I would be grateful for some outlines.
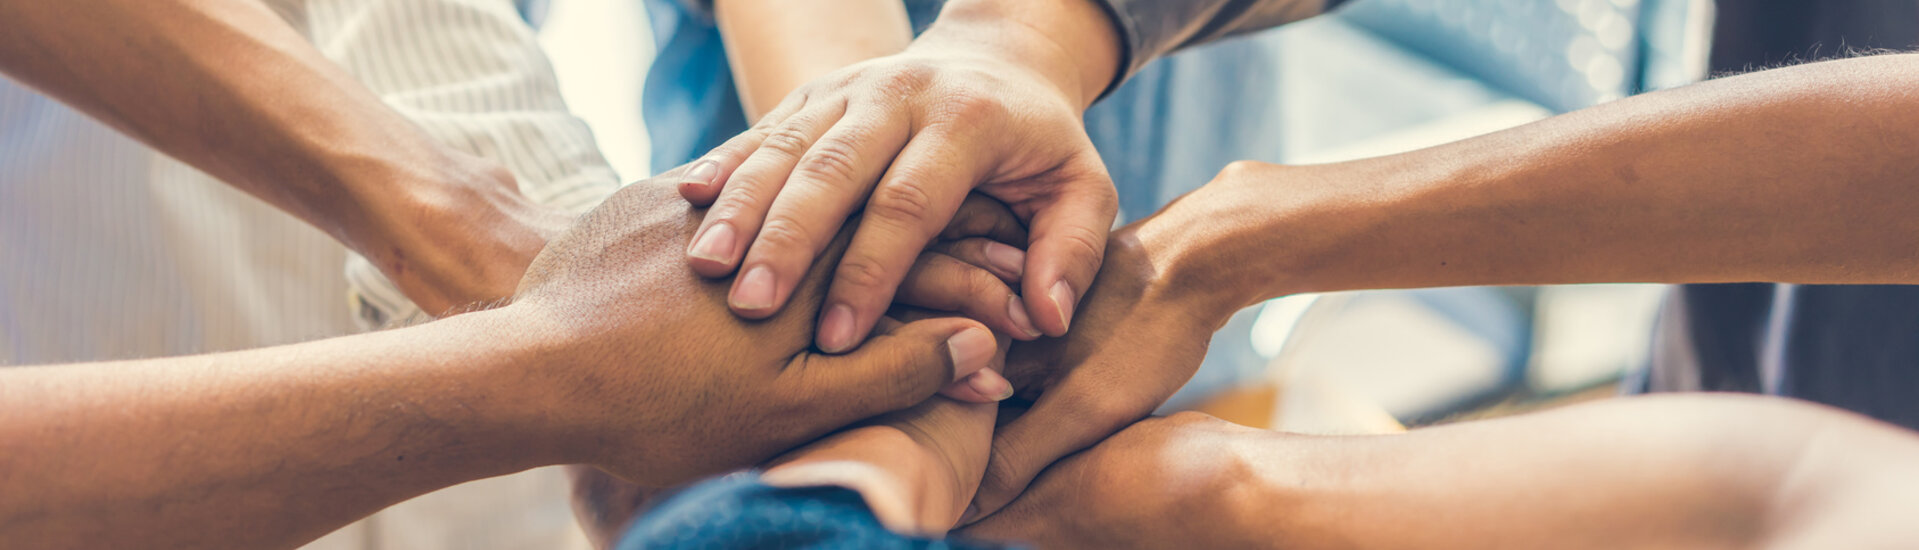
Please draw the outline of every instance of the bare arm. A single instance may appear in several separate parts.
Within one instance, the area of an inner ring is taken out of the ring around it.
[[[483,335],[511,322],[489,312],[408,329],[289,346],[207,356],[84,365],[22,367],[0,371],[0,452],[0,483],[10,488],[0,499],[0,542],[17,547],[138,546],[157,548],[214,547],[290,547],[408,497],[449,485],[561,461],[558,447],[527,412],[546,396],[518,390],[544,384],[516,366],[537,364],[542,357]]]
[[[912,40],[911,26],[902,3],[897,0],[827,0],[805,1],[762,0],[716,0],[715,11],[748,120],[758,120],[790,92],[809,81],[853,63],[900,52]]]
[[[1302,291],[1493,284],[1771,281],[1809,283],[1919,283],[1919,216],[1919,78],[1919,55],[1893,55],[1812,64],[1751,74],[1623,100],[1487,136],[1401,155],[1322,166],[1286,167],[1247,163],[1225,170],[1215,182],[1170,206],[1155,220],[1140,224],[1140,239],[1169,270],[1168,280],[1227,313],[1255,300]]]
[[[1173,542],[1199,546],[1317,548],[1608,548],[1895,547],[1919,540],[1919,532],[1897,513],[1919,503],[1912,495],[1919,486],[1919,436],[1841,411],[1771,398],[1691,395],[1623,399],[1498,420],[1464,423],[1387,436],[1311,437],[1250,429],[1196,414],[1148,420],[1047,471],[1020,500],[965,532],[969,535],[1036,542],[1046,547],[1153,547]]]
[[[852,354],[825,357],[811,352],[810,310],[755,323],[740,322],[723,308],[723,287],[700,280],[680,264],[677,252],[698,222],[699,212],[657,207],[671,197],[677,170],[627,187],[542,251],[512,305],[409,328],[283,347],[206,356],[0,370],[0,498],[0,547],[290,547],[400,500],[459,482],[550,464],[587,463],[639,482],[664,485],[753,464],[857,420],[919,404],[945,385],[982,369],[998,349],[988,329],[960,318],[926,319],[894,328]],[[814,272],[802,300],[816,305],[825,274]]]
[[[319,228],[370,259],[433,314],[473,300],[492,300],[510,293],[526,263],[564,222],[521,198],[510,174],[491,163],[443,147],[332,63],[262,2],[246,0],[76,0],[70,1],[0,0],[0,70]]]

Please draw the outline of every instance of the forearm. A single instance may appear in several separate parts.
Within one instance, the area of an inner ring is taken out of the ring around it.
[[[1855,416],[1780,400],[1725,396],[1674,396],[1626,399],[1492,421],[1466,423],[1391,436],[1307,438],[1273,433],[1236,440],[1233,455],[1250,465],[1252,489],[1232,493],[1220,515],[1232,526],[1213,529],[1237,541],[1284,541],[1288,547],[1446,548],[1529,547],[1581,548],[1752,547],[1769,540],[1821,540],[1836,546],[1853,546],[1864,540],[1911,540],[1912,531],[1897,521],[1851,522],[1852,531],[1839,538],[1826,538],[1807,526],[1822,524],[1841,511],[1858,512],[1862,503],[1889,509],[1909,509],[1911,498],[1870,490],[1872,483],[1908,489],[1916,477],[1909,461],[1919,446],[1912,434]]]
[[[1148,239],[1163,243],[1185,234],[1192,243],[1166,245],[1191,276],[1235,295],[1226,302],[1241,304],[1293,292],[1465,285],[1651,282],[1917,283],[1919,212],[1919,123],[1919,56],[1881,56],[1780,69],[1636,97],[1474,139],[1400,155],[1327,166],[1252,168],[1225,171],[1215,183],[1172,206]]]
[[[1083,109],[1103,95],[1120,71],[1122,44],[1118,29],[1096,0],[952,0],[945,5],[935,23],[914,43],[915,47],[948,47],[1013,61],[1038,73],[1056,86],[1067,99]]]
[[[903,4],[897,0],[817,1],[746,0],[716,0],[714,10],[748,120],[756,120],[802,84],[853,63],[900,52],[912,41],[912,29]]]
[[[560,461],[546,426],[532,425],[520,412],[544,410],[525,402],[542,381],[521,379],[540,355],[503,344],[501,320],[482,313],[411,328],[282,347],[214,355],[98,364],[24,367],[0,371],[0,486],[0,545],[24,547],[292,547],[403,499],[445,486]],[[515,325],[515,333],[535,332]]]
[[[422,184],[483,179],[495,175],[468,159],[452,155],[357,84],[262,3],[247,0],[155,1],[140,0],[0,1],[0,17],[8,31],[0,34],[0,67],[11,76],[64,101],[169,154],[297,216],[362,252],[382,247],[376,226],[407,211],[472,199],[450,195],[463,189]]]

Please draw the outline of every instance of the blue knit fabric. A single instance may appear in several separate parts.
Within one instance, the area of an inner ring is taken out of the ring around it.
[[[905,549],[928,550],[1000,548],[980,543],[907,537],[889,531],[882,526],[857,492],[841,487],[777,488],[761,482],[757,473],[743,473],[705,481],[681,493],[647,513],[628,529],[617,548],[621,550],[665,549],[685,550],[752,549]]]

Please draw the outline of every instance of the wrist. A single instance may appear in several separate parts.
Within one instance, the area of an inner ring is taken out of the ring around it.
[[[1137,224],[1141,239],[1156,251],[1168,278],[1179,282],[1188,299],[1207,305],[1214,315],[1227,315],[1263,301],[1293,294],[1351,289],[1354,270],[1393,269],[1393,265],[1356,265],[1349,248],[1390,248],[1390,244],[1368,243],[1382,218],[1392,215],[1394,198],[1385,179],[1365,173],[1370,165],[1287,166],[1243,161],[1228,166],[1212,181]]]
[[[937,20],[908,50],[953,47],[961,51],[982,54],[1029,69],[1040,75],[1082,111],[1102,96],[1118,74],[1121,43],[1113,21],[1094,0],[1029,1],[962,0],[948,3]]]
[[[460,400],[480,418],[472,439],[491,442],[516,470],[549,465],[593,463],[593,430],[585,428],[580,401],[564,369],[580,362],[580,339],[559,325],[509,305],[502,308],[451,317],[422,325],[416,328],[436,328],[441,332],[426,337],[452,343],[447,361],[458,373],[461,381],[443,390],[465,396]]]

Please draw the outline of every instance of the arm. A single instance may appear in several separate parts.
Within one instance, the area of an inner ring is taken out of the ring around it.
[[[1260,300],[1300,292],[1438,286],[1652,281],[1663,282],[1768,281],[1847,283],[1919,283],[1919,266],[1911,256],[1919,230],[1919,193],[1913,193],[1918,156],[1919,56],[1890,56],[1800,66],[1636,97],[1475,139],[1400,155],[1332,165],[1292,167],[1240,162],[1221,173],[1215,181],[1112,235],[1105,264],[1084,305],[1080,329],[1064,338],[1015,347],[1007,375],[1021,391],[1041,393],[1032,413],[1000,429],[996,444],[1009,449],[996,455],[977,505],[988,513],[1013,498],[1040,469],[1145,415],[1186,382],[1202,360],[1209,336],[1235,312]]]
[[[642,483],[664,485],[759,462],[859,419],[916,405],[950,382],[982,370],[998,349],[989,331],[963,318],[927,319],[894,328],[854,354],[828,357],[811,353],[811,310],[746,324],[723,309],[723,288],[687,272],[676,253],[698,222],[700,212],[657,208],[674,193],[666,184],[683,169],[625,188],[546,248],[535,260],[516,300],[505,307],[405,329],[283,347],[210,356],[0,370],[0,485],[0,547],[290,547],[402,499],[455,483],[550,464],[589,463]],[[816,303],[824,285],[823,273],[813,273],[804,301]]]
[[[436,312],[475,300],[490,300],[509,294],[526,263],[564,222],[521,198],[510,175],[493,164],[442,147],[335,66],[263,3],[243,0],[168,1],[80,0],[69,2],[1,0],[0,70],[322,229],[375,262],[411,296]]]
[[[820,1],[799,2],[774,0],[716,0],[714,10],[748,120],[758,120],[790,92],[813,79],[860,61],[900,52],[912,41],[912,29],[902,2],[898,0]]]
[[[1919,55],[1888,55],[1770,70],[1622,100],[1495,134],[1407,154],[1327,166],[1283,167],[1249,164],[1225,171],[1214,183],[1166,208],[1164,223],[1142,223],[1142,241],[1176,244],[1159,248],[1183,286],[1224,290],[1197,298],[1225,312],[1257,300],[1302,291],[1466,285],[1610,282],[1679,282],[1919,283],[1918,238],[1919,117]]]
[[[1195,414],[1145,421],[1081,455],[1056,464],[1022,499],[965,532],[972,536],[1031,541],[1046,547],[1154,547],[1167,543],[1227,547],[1485,548],[1490,547],[1621,548],[1871,547],[1904,545],[1919,539],[1919,533],[1895,511],[1911,509],[1919,482],[1919,436],[1853,414],[1771,398],[1692,395],[1622,399],[1497,420],[1464,423],[1387,436],[1311,437],[1249,429]]]

